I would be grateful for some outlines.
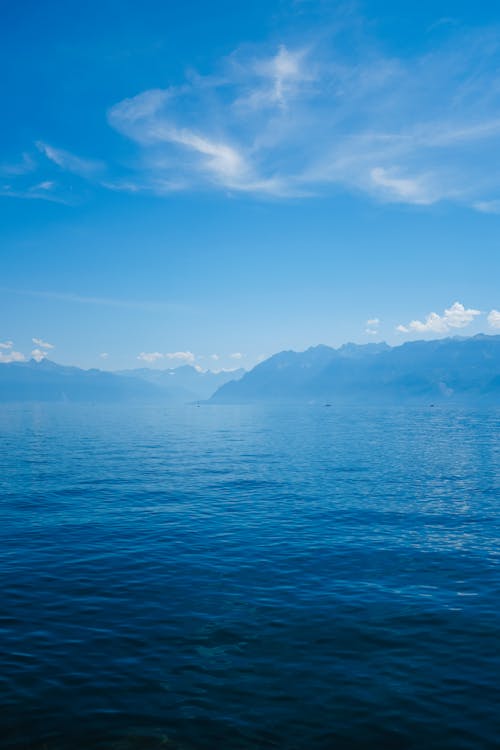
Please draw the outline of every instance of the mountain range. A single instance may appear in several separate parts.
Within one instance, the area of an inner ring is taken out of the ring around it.
[[[198,371],[195,367],[187,366],[159,371],[146,368],[117,372],[109,372],[96,369],[85,370],[80,368],[60,365],[47,359],[37,362],[33,359],[26,362],[0,363],[0,402],[31,401],[112,402],[139,401],[143,402],[186,403],[209,398],[217,388],[231,379],[242,375],[245,370],[223,371],[218,373]]]
[[[479,335],[469,338],[448,338],[439,340],[410,342],[391,348],[386,343],[365,345],[347,344],[337,349],[326,346],[315,346],[303,352],[287,351],[276,354],[255,367],[238,381],[225,384],[211,398],[212,403],[242,403],[259,401],[339,403],[389,403],[474,400],[500,401],[500,336]]]
[[[114,372],[63,366],[48,360],[0,364],[0,402],[41,401],[187,403],[200,400],[213,404],[240,404],[256,402],[342,404],[458,402],[477,401],[500,404],[500,335],[480,335],[469,338],[456,337],[430,341],[415,341],[392,347],[384,343],[360,345],[349,343],[335,349],[321,344],[302,352],[284,351],[272,356],[247,372],[240,370],[220,372],[201,371],[189,365],[163,370],[144,368]]]
[[[129,370],[117,371],[117,374],[127,377],[137,378],[167,390],[178,400],[190,401],[209,399],[217,389],[227,382],[238,379],[246,372],[243,368],[232,370],[223,370],[216,372],[208,370],[201,370],[190,365],[183,365],[178,367],[159,370],[148,368],[141,368]]]

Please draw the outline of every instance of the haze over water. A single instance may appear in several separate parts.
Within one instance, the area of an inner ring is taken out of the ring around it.
[[[345,409],[314,407],[241,407],[217,406],[165,408],[32,405],[4,407],[0,416],[0,574],[2,579],[0,692],[2,748],[54,750],[176,748],[187,750],[273,748],[296,750],[332,748],[494,748],[499,736],[498,598],[500,587],[497,508],[500,484],[499,412],[439,408]]]

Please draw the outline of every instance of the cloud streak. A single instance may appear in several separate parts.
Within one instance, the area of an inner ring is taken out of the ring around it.
[[[55,348],[53,344],[46,342],[42,339],[33,337],[35,338],[32,338],[32,343],[39,347],[43,349],[53,349]]]
[[[90,296],[67,292],[13,289],[6,287],[0,287],[0,291],[12,294],[50,300],[79,304],[132,309],[138,309],[152,312],[169,310],[181,312],[192,309],[189,305],[182,303],[177,303],[165,301],[155,301],[124,299],[108,297]]]
[[[42,141],[38,141],[36,145],[38,149],[44,156],[63,170],[85,178],[89,178],[94,176],[100,172],[104,167],[103,163],[94,159],[83,158],[63,149],[54,147]]]

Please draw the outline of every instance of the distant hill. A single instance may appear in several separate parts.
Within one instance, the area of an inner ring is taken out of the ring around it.
[[[136,378],[129,378],[94,369],[88,370],[60,365],[48,360],[39,361],[31,360],[26,362],[4,363],[0,364],[0,402],[29,401],[56,401],[87,402],[91,401],[106,402],[166,399],[162,389]]]
[[[75,367],[63,366],[48,360],[38,362],[31,360],[26,362],[4,363],[0,364],[0,402],[31,401],[110,402],[125,402],[132,401],[174,403],[185,403],[208,398],[221,385],[236,373],[202,373],[189,366],[170,371],[136,370],[119,373],[106,372],[95,369],[85,370]]]
[[[225,384],[211,398],[212,403],[242,403],[264,401],[281,402],[356,403],[392,403],[481,400],[500,403],[500,336],[479,335],[471,338],[450,338],[438,340],[409,342],[391,349],[387,344],[365,345],[346,344],[338,349],[322,346],[313,347],[303,352],[286,351],[276,354],[258,365],[237,381]]]
[[[184,365],[179,367],[160,370],[149,368],[142,368],[119,371],[116,374],[140,379],[169,390],[175,397],[187,400],[204,400],[210,398],[216,390],[227,382],[238,379],[246,372],[243,368],[227,371],[212,372],[208,370],[202,371],[190,365]]]
[[[326,346],[315,346],[303,352],[286,351],[276,354],[246,373],[242,370],[230,372],[200,372],[190,365],[166,370],[138,369],[116,373],[62,366],[48,360],[0,364],[0,402],[27,401],[47,401],[184,403],[208,399],[213,403],[283,402],[344,403],[397,403],[457,401],[480,401],[500,404],[500,336],[479,335],[471,338],[452,338],[430,341],[417,341],[390,348],[387,344],[345,345],[337,349]]]

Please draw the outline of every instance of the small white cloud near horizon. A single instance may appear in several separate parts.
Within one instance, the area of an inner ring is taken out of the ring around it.
[[[379,331],[378,329],[381,321],[378,317],[367,319],[365,325],[366,325],[365,332],[368,335],[378,335]]]
[[[10,340],[5,342],[0,342],[0,349],[7,350],[9,350],[13,348],[13,341]]]
[[[138,360],[150,363],[153,363],[163,358],[165,356],[159,352],[141,352],[137,357]]]
[[[47,353],[39,348],[34,348],[31,353],[31,357],[37,362],[40,362],[46,358],[47,358]]]
[[[491,328],[500,329],[500,310],[492,309],[488,315],[487,318],[488,323]]]
[[[103,352],[98,356],[102,359],[108,359],[109,357],[109,353],[105,352]]]
[[[22,362],[26,360],[26,358],[23,353],[12,350],[9,350],[7,354],[0,350],[0,363],[6,363],[4,364],[15,362]]]
[[[214,353],[215,354],[210,355],[210,358],[215,361],[218,361],[220,359],[219,355]]]
[[[409,324],[396,326],[396,330],[401,333],[447,333],[451,330],[464,328],[473,322],[477,316],[481,315],[481,311],[473,308],[466,309],[463,304],[456,302],[449,308],[444,310],[442,315],[432,312],[427,315],[424,321],[416,320],[412,320]]]
[[[177,352],[170,352],[165,354],[165,357],[171,360],[178,360],[186,363],[193,364],[196,358],[192,352],[188,351],[179,351]]]
[[[231,359],[240,360],[244,358],[245,356],[245,355],[239,352],[234,352],[229,355]]]
[[[32,340],[33,344],[43,349],[54,349],[55,347],[53,344],[46,342],[40,338],[33,337]]]

